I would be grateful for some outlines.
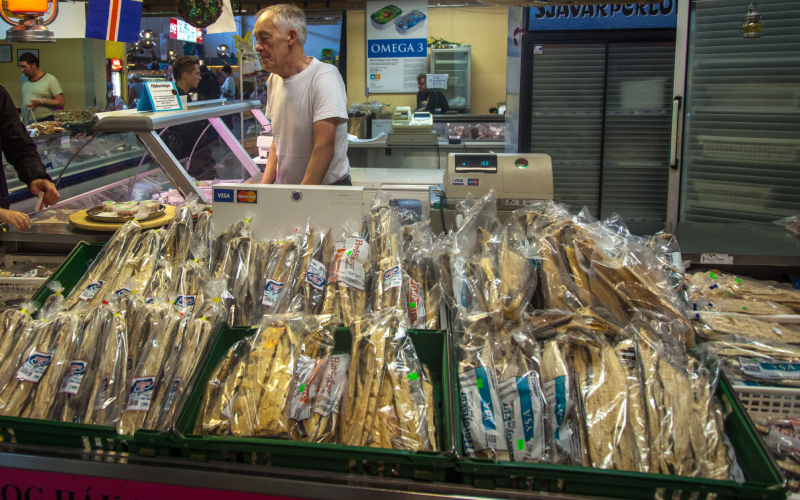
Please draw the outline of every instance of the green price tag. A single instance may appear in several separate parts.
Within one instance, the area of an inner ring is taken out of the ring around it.
[[[410,303],[408,305],[409,308],[415,308],[417,304],[414,302]]]
[[[348,251],[347,254],[348,256],[352,254],[352,251]]]
[[[417,380],[418,378],[418,377],[417,373],[409,373],[407,376],[408,379],[411,380]]]
[[[298,389],[298,393],[303,393],[305,388],[305,385],[303,384],[304,385],[300,385]]]
[[[483,380],[480,378],[478,378],[477,381],[477,387],[480,389],[484,388],[483,387]]]
[[[713,273],[709,273],[709,276],[713,279],[717,279],[717,276]]]
[[[742,280],[738,278],[736,278],[735,281],[739,283],[742,283]]]
[[[525,443],[523,439],[518,439],[517,442],[517,446],[519,451],[523,451]]]
[[[744,306],[742,308],[743,310],[747,310],[748,308]]]

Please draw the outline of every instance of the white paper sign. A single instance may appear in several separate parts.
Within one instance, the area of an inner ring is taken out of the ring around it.
[[[733,256],[725,254],[701,254],[701,263],[705,264],[726,265],[733,265]]]
[[[418,91],[416,76],[427,72],[428,2],[423,0],[400,0],[391,2],[379,1],[370,1],[366,3],[367,12],[366,24],[367,46],[367,88],[369,93],[414,93]]]
[[[448,87],[448,82],[449,74],[426,74],[426,88],[431,89],[442,89],[446,90]]]
[[[173,82],[148,82],[145,86],[144,93],[139,103],[138,111],[161,111],[182,110],[182,105],[178,96],[178,92]]]

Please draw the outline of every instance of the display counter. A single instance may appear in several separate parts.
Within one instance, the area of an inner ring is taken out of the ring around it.
[[[436,145],[423,146],[419,145],[395,145],[389,146],[385,138],[360,142],[348,142],[348,157],[351,167],[358,168],[376,168],[437,169],[445,168],[448,154],[466,151],[477,153],[486,152],[500,152],[504,151],[505,143],[501,140],[465,140],[458,144],[451,144],[445,139],[439,139]]]

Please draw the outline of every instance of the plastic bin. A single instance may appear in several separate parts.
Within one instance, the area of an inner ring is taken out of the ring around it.
[[[580,496],[598,496],[610,498],[637,500],[668,499],[737,499],[784,500],[788,489],[787,483],[754,428],[752,422],[737,398],[728,379],[722,374],[717,394],[730,403],[732,410],[726,421],[726,431],[736,451],[738,461],[746,477],[744,484],[698,478],[608,470],[582,467],[510,462],[496,462],[464,458],[460,416],[456,423],[458,438],[458,455],[456,468],[464,483],[487,489],[504,488],[554,492]]]
[[[217,363],[234,343],[248,335],[255,333],[255,329],[236,328],[223,331],[214,346],[207,362],[176,426],[177,434],[184,436],[172,438],[171,445],[180,450],[190,461],[229,461],[330,472],[382,475],[421,480],[444,482],[448,471],[453,471],[455,463],[451,419],[452,402],[449,389],[453,375],[447,345],[447,333],[440,331],[409,331],[421,361],[428,366],[434,379],[434,395],[437,406],[439,452],[416,452],[327,444],[308,443],[286,440],[255,438],[239,438],[231,436],[213,436],[205,437],[192,434],[207,382]],[[350,330],[339,328],[336,333],[336,353],[349,353],[351,348]]]

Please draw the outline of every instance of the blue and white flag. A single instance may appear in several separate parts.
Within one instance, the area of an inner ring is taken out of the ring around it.
[[[139,39],[140,25],[142,10],[142,0],[89,0],[86,27],[86,38],[132,43],[136,43]]]

